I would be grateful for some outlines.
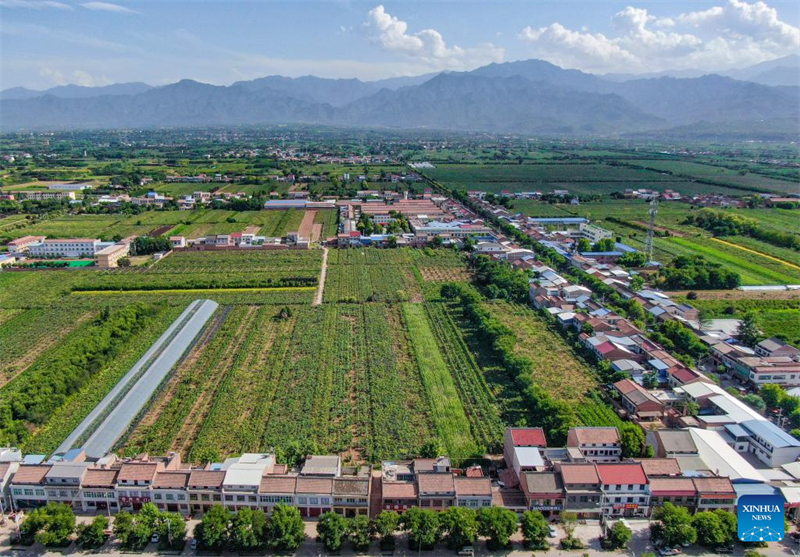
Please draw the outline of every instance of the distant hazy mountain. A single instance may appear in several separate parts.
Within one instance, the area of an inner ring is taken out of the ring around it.
[[[392,78],[378,81],[366,82],[356,79],[327,79],[310,76],[291,78],[280,76],[270,76],[247,81],[235,82],[233,86],[242,87],[250,91],[267,88],[286,93],[299,99],[328,104],[339,107],[376,93],[382,89],[396,89],[401,87],[421,84],[437,74],[427,74],[423,76]]]
[[[619,96],[588,93],[542,81],[534,81],[519,75],[504,77],[488,77],[471,73],[441,74],[419,86],[402,88],[395,91],[385,90],[344,107],[338,114],[341,123],[398,127],[418,127],[472,130],[527,132],[562,134],[597,133],[612,133],[617,129],[642,129],[659,125],[658,120],[642,112]]]
[[[712,72],[692,69],[684,70],[670,70],[661,72],[644,74],[606,74],[601,77],[608,81],[621,82],[633,80],[665,77],[682,78],[697,78],[712,74],[772,86],[800,86],[800,55],[789,55],[773,60],[764,62],[743,68],[717,72]]]
[[[23,90],[6,91],[0,103],[2,129],[58,129],[300,123],[403,128],[426,128],[570,135],[639,133],[665,129],[676,135],[682,130],[712,134],[717,126],[728,134],[764,129],[763,122],[781,122],[796,130],[800,115],[800,87],[776,87],[714,75],[689,78],[666,77],[617,81],[535,60],[491,65],[468,72],[443,73],[417,77],[365,82],[355,79],[291,78],[272,76],[219,87],[188,80],[154,89],[140,83],[92,89],[105,91],[101,96],[63,97],[64,90],[32,98]],[[754,75],[780,71],[792,59],[753,69]],[[131,86],[145,86],[145,91],[112,94],[107,91],[131,90]]]
[[[130,83],[122,83],[99,87],[88,87],[73,85],[58,86],[42,91],[38,91],[27,89],[23,87],[17,87],[5,90],[0,93],[0,99],[27,99],[41,97],[48,94],[61,98],[88,98],[109,95],[135,95],[146,91],[153,88],[149,85],[141,82],[132,82]]]

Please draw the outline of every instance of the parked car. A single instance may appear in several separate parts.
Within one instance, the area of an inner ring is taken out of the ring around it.
[[[198,541],[195,537],[191,540],[190,547],[192,550],[196,550],[198,546]]]
[[[550,525],[549,528],[549,537],[552,538],[557,538],[558,534],[556,527],[552,525]]]
[[[680,555],[682,552],[682,550],[678,548],[674,548],[666,547],[659,550],[659,554],[663,557],[667,557],[671,556]]]
[[[467,546],[459,550],[458,554],[459,556],[468,557],[474,557],[474,548],[470,546]]]
[[[733,547],[727,546],[723,547],[718,547],[714,549],[715,553],[720,554],[729,554],[733,553]]]
[[[158,534],[156,533],[154,533],[151,537],[151,543],[159,543],[160,539]]]

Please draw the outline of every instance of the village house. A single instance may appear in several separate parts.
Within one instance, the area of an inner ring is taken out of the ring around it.
[[[576,427],[568,430],[567,447],[577,448],[584,457],[591,462],[619,462],[621,455],[621,445],[619,433],[616,427]]]

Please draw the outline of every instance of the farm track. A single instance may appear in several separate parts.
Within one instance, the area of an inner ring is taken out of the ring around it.
[[[214,399],[227,374],[231,371],[231,367],[241,346],[244,342],[247,335],[243,333],[248,330],[258,310],[254,305],[247,308],[247,313],[235,333],[233,342],[226,347],[217,370],[223,370],[224,376],[211,384],[211,389],[205,388],[196,399],[182,425],[178,435],[173,441],[170,449],[185,455],[193,443],[211,409],[211,403]]]
[[[323,255],[319,281],[314,300],[312,304],[314,306],[322,305],[327,274],[328,262],[328,248],[324,247],[323,250]]]
[[[749,248],[718,238],[710,238],[714,241],[736,249],[752,253],[771,260],[775,261],[793,269],[800,270],[800,266],[777,257]]]

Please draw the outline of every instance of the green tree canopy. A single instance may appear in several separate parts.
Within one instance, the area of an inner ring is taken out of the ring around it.
[[[71,535],[75,530],[76,520],[71,506],[61,503],[50,502],[44,507],[33,510],[25,519],[20,527],[20,533],[24,539],[32,539],[48,547],[57,547],[67,545]]]
[[[404,513],[402,517],[403,528],[409,532],[409,543],[412,549],[416,550],[422,548],[431,548],[440,540],[441,532],[438,512],[426,509],[424,510],[417,507],[413,507]]]
[[[451,549],[459,550],[464,547],[473,544],[478,534],[478,528],[477,515],[475,511],[469,508],[452,506],[440,514],[440,520],[443,530],[446,534],[447,545]]]
[[[338,551],[341,547],[347,535],[348,529],[348,521],[341,514],[330,511],[321,515],[317,524],[317,533],[320,540],[328,551]]]
[[[365,515],[359,515],[349,520],[347,527],[347,538],[357,552],[364,552],[368,550],[372,539],[372,533],[369,518]]]
[[[77,530],[77,543],[85,549],[94,549],[98,548],[104,544],[106,540],[105,530],[108,528],[109,520],[105,515],[96,515],[90,524],[81,524]]]
[[[267,531],[267,536],[272,546],[279,551],[295,551],[305,539],[305,531],[303,522],[298,508],[279,503],[275,508],[268,522]]]
[[[653,541],[663,543],[669,546],[674,546],[686,543],[694,543],[697,537],[697,533],[692,525],[692,517],[688,510],[684,507],[678,507],[668,502],[654,511],[652,515],[652,521],[650,525],[650,536]]]
[[[516,514],[512,511],[503,507],[490,507],[481,509],[478,514],[479,532],[481,535],[489,538],[488,544],[491,549],[500,549],[508,546],[511,536],[517,531],[518,525]]]
[[[213,505],[203,516],[200,526],[200,532],[195,534],[202,546],[210,549],[219,550],[224,549],[229,540],[229,528],[231,520],[231,514],[229,510],[221,505]]]
[[[523,515],[521,521],[521,527],[526,547],[533,550],[546,550],[549,546],[547,539],[549,535],[549,525],[543,514],[539,511],[526,511]]]

